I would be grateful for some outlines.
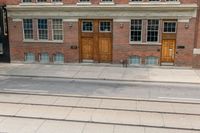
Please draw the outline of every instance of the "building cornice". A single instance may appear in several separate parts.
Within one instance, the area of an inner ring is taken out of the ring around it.
[[[124,5],[120,4],[117,4],[113,5],[83,5],[85,6],[77,5],[24,5],[9,5],[6,7],[8,11],[8,16],[11,17],[15,18],[30,17],[47,17],[80,18],[108,18],[127,18],[136,17],[140,18],[151,17],[166,18],[171,17],[175,18],[188,19],[194,17],[196,17],[197,9],[197,4],[136,4],[132,5],[128,4]]]
[[[79,5],[41,5],[33,4],[35,5],[7,5],[7,10],[12,11],[39,11],[37,10],[44,11],[53,11],[57,10],[68,11],[100,11],[104,10],[111,11],[121,10],[121,11],[125,10],[126,11],[145,10],[145,11],[152,10],[189,10],[193,10],[198,8],[197,4],[138,4],[128,5],[119,4],[111,5],[83,5],[85,6]]]

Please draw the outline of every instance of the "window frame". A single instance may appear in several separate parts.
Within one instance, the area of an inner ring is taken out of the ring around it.
[[[161,22],[160,21],[162,20],[158,19],[147,19],[146,24],[146,43],[150,44],[154,43],[152,44],[157,43],[161,42],[160,41],[160,24]],[[153,42],[155,41],[148,41],[148,21],[150,20],[158,20],[158,36],[156,37],[158,37],[157,41]]]
[[[34,19],[30,18],[24,18],[23,20],[22,18],[22,23],[23,37],[24,42],[25,41],[30,41],[28,40],[33,41],[34,39],[34,28],[33,30],[34,26]],[[27,39],[25,38],[25,34],[24,30],[25,32],[24,25],[24,21],[25,19],[29,19],[32,20],[32,32],[33,38],[31,39]]]
[[[163,33],[170,34],[176,34],[177,32],[177,21],[173,20],[175,21],[171,20],[167,21],[169,20],[164,20],[163,23],[163,30],[162,28],[163,32]],[[166,22],[175,22],[176,26],[175,24],[176,28],[175,26],[175,32],[165,32],[164,29],[165,28],[164,25]]]
[[[42,41],[48,41],[49,39],[49,30],[48,23],[48,19],[44,18],[41,18],[37,19],[37,40]],[[40,19],[46,19],[47,21],[47,39],[40,39],[39,34],[39,22],[38,24],[39,20]]]
[[[82,20],[81,25],[81,32],[90,33],[94,32],[94,21],[92,20]],[[92,24],[92,30],[90,31],[84,31],[83,28],[83,22],[91,22]]]
[[[100,20],[99,23],[99,32],[102,33],[111,33],[112,31],[112,22],[108,20]],[[101,28],[101,22],[109,22],[110,24],[110,31],[102,31]]]
[[[155,66],[159,65],[159,57],[155,56],[146,56],[145,59],[145,65],[151,66]],[[149,58],[152,57],[156,59],[156,64],[147,64],[148,60],[148,58]]]
[[[133,55],[131,56],[130,55],[128,61],[129,65],[134,65],[135,66],[142,65],[142,57],[138,55]],[[135,57],[139,58],[139,64],[135,64],[131,63],[130,58],[131,60],[131,57]]]
[[[55,19],[51,19],[51,25],[52,37],[52,41],[54,41],[63,42],[64,40],[64,23],[62,18],[53,18]],[[53,20],[55,20],[58,19],[62,20],[62,40],[55,40],[54,37],[54,33],[53,24]]]
[[[146,20],[137,18],[135,19],[131,19],[129,23],[129,43],[132,44],[136,44],[140,43],[140,45],[143,41],[143,34],[144,30],[143,32],[144,28],[144,21]],[[141,20],[142,21],[142,25],[141,23],[142,26],[141,31],[141,41],[131,41],[131,21],[133,20]]]
[[[24,0],[21,0],[21,3],[33,3],[33,0],[30,1],[32,2],[24,2]]]

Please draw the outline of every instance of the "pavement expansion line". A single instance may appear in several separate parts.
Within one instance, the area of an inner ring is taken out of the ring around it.
[[[54,107],[65,107],[72,108],[85,109],[89,109],[104,110],[118,111],[133,112],[137,112],[152,113],[168,114],[181,115],[185,115],[196,116],[200,116],[200,114],[189,113],[173,112],[169,112],[165,111],[165,112],[160,111],[156,111],[150,110],[152,111],[147,110],[143,110],[139,109],[141,110],[127,109],[111,108],[98,107],[94,107],[80,106],[75,106],[77,105],[73,106],[63,105],[47,104],[30,103],[25,103],[21,102],[23,103],[11,102],[1,102],[0,100],[0,103],[5,104],[9,104],[24,105],[40,106],[44,106],[49,107],[47,106]]]
[[[83,95],[63,94],[56,94],[44,93],[28,92],[22,92],[8,91],[4,91],[0,90],[0,94],[8,94],[25,95],[31,95],[35,96],[33,95],[43,96],[47,96],[64,97],[80,98],[97,99],[103,99],[114,100],[131,101],[142,101],[151,102],[168,103],[172,103],[189,104],[193,104],[200,105],[200,102],[183,101],[169,100],[163,100],[153,99],[137,98],[138,99],[134,98],[119,97],[97,96],[93,96]]]
[[[87,123],[100,124],[113,125],[128,126],[146,127],[151,128],[169,129],[181,130],[190,131],[200,131],[200,129],[188,128],[171,127],[161,126],[153,126],[142,124],[144,125],[140,124],[125,124],[121,123],[107,122],[99,122],[83,120],[72,120],[62,119],[50,118],[34,117],[21,116],[5,115],[0,115],[0,117],[16,118],[32,119],[47,120],[57,121],[70,122],[74,122]]]

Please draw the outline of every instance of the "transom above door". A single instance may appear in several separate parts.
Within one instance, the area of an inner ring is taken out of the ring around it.
[[[84,62],[85,61],[91,61],[103,63],[110,63],[112,60],[112,20],[100,20],[96,19],[94,20],[80,20],[79,23],[80,34],[79,38],[80,46],[80,61]]]

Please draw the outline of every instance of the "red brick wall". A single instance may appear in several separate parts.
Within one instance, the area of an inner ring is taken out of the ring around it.
[[[47,52],[49,55],[52,62],[53,55],[58,52],[63,53],[65,58],[65,62],[78,62],[79,60],[79,49],[71,49],[72,44],[73,45],[78,46],[78,23],[76,22],[70,22],[74,26],[70,27],[67,25],[70,25],[66,22],[64,22],[64,43],[46,42],[23,42],[23,39],[22,22],[14,22],[9,19],[9,23],[10,27],[9,26],[10,35],[10,39],[9,37],[10,42],[11,60],[12,62],[19,61],[24,61],[24,54],[28,52],[31,52],[35,54],[36,56],[36,61],[39,61],[39,59],[38,55],[43,52]],[[35,28],[34,33],[34,38],[36,38],[36,34],[37,30]],[[18,33],[20,34],[16,34],[16,32]],[[51,36],[51,34],[48,35]]]
[[[131,56],[132,56],[136,55],[141,57],[142,59],[142,64],[146,63],[145,62],[145,58],[149,56],[154,56],[160,58],[160,53],[161,45],[143,44],[130,44],[129,41],[130,26],[128,25],[131,23],[127,22],[123,22],[123,28],[120,27],[120,24],[122,24],[122,22],[114,22],[113,27],[113,63],[120,63],[120,60],[126,60]]]
[[[175,56],[175,64],[178,66],[192,66],[193,49],[194,48],[195,40],[194,42],[195,36],[195,25],[196,21],[194,17],[193,19],[190,19],[189,25],[189,29],[185,28],[185,24],[188,22],[184,23],[186,22],[180,22],[178,23],[177,36],[177,46],[185,46],[185,49],[178,49],[176,50],[177,52]]]

